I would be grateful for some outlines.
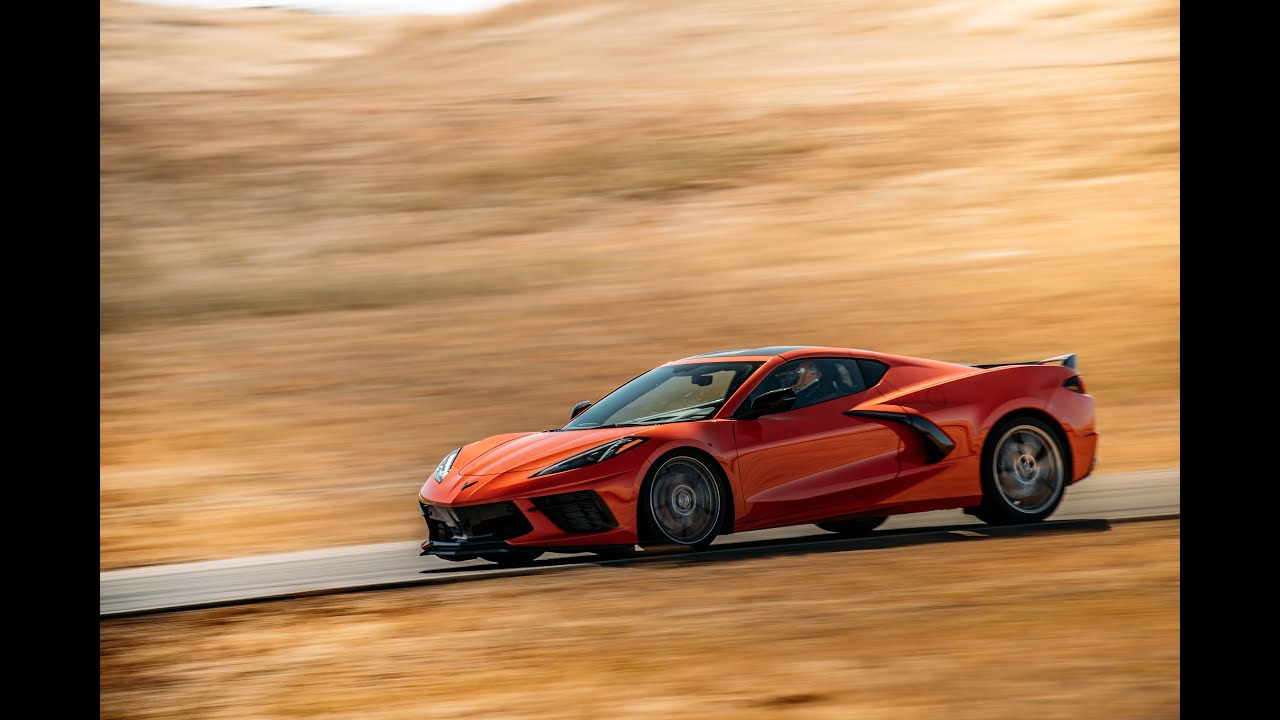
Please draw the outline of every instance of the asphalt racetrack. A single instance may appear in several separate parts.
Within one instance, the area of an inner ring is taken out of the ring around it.
[[[1062,531],[1105,530],[1110,522],[1174,517],[1180,514],[1180,468],[1096,475],[1069,489],[1060,507],[1050,519],[1033,526],[990,527],[956,509],[892,517],[869,538],[843,538],[808,525],[735,534],[719,538],[710,549],[697,553],[640,553],[624,560],[602,560],[593,555],[547,554],[527,568],[507,569],[482,560],[455,563],[418,555],[420,540],[377,544],[212,561],[117,570],[100,573],[100,618],[226,605],[317,594],[490,579],[603,564],[666,561],[710,562],[734,557],[851,550],[932,542],[961,541],[991,536]]]

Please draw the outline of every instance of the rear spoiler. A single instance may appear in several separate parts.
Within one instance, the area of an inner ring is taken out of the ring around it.
[[[983,369],[988,369],[1000,367],[1020,365],[1048,365],[1057,364],[1072,369],[1076,369],[1077,365],[1077,355],[1073,353],[1056,356],[1037,361],[1032,361],[990,364],[974,365],[968,366]]]

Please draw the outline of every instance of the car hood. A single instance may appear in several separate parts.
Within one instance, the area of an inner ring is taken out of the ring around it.
[[[458,469],[460,477],[489,476],[516,471],[521,472],[538,470],[615,439],[631,435],[637,435],[638,427],[552,431],[499,437],[500,442],[480,441],[490,446],[468,458]]]

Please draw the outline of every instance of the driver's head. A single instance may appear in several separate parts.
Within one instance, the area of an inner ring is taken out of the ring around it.
[[[801,360],[782,374],[782,387],[789,387],[797,393],[807,388],[819,379],[821,375],[816,363],[812,360]]]

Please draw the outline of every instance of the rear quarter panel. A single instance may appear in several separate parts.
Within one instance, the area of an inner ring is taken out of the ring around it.
[[[1080,466],[1075,427],[1090,424],[1092,399],[1062,388],[1063,381],[1075,374],[1073,370],[1059,366],[1014,365],[985,370],[965,368],[966,372],[932,380],[919,372],[895,374],[892,369],[885,377],[887,403],[896,404],[906,412],[920,414],[939,426],[957,445],[944,461],[930,465],[925,458],[923,440],[907,436],[902,459],[903,480],[914,477],[919,481],[910,486],[917,489],[903,500],[923,500],[930,497],[967,498],[975,502],[981,498],[980,462],[984,443],[995,424],[1011,413],[1027,409],[1037,410],[1054,418],[1066,431],[1075,476]],[[1055,400],[1059,408],[1069,410],[1067,422],[1054,411]],[[1083,403],[1060,397],[1063,393],[1087,400]]]
[[[1093,471],[1097,454],[1099,435],[1096,424],[1096,403],[1092,396],[1075,392],[1059,386],[1052,394],[1049,405],[1049,413],[1057,419],[1064,429],[1071,445],[1070,453],[1072,457],[1072,482],[1076,482],[1085,478]]]

